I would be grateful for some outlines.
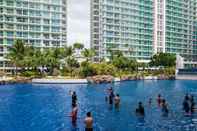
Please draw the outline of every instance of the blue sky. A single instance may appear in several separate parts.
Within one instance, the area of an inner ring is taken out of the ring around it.
[[[80,42],[84,44],[86,48],[87,47],[90,47],[90,0],[68,0],[68,20],[68,30],[67,28],[68,33],[67,35],[68,41],[68,45],[70,45],[74,43],[75,42]]]

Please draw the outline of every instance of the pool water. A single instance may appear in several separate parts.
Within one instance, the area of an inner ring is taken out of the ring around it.
[[[84,119],[86,112],[91,111],[94,119],[94,131],[193,131],[197,130],[197,115],[195,114],[191,117],[185,117],[181,109],[184,96],[187,93],[193,94],[197,103],[197,81],[128,81],[125,82],[110,84],[93,85],[79,84],[55,85],[43,85],[21,84],[0,86],[0,131],[84,131]],[[77,125],[75,126],[71,125],[71,120],[68,116],[71,111],[71,96],[69,96],[69,89],[77,92],[79,103],[79,108]],[[113,87],[115,92],[120,94],[121,98],[121,103],[119,111],[105,103],[105,90],[111,86]],[[162,117],[161,112],[156,103],[156,98],[159,92],[168,102],[170,109],[169,117]],[[145,106],[145,111],[146,115],[144,119],[136,117],[135,110],[139,101],[142,101]],[[153,105],[149,107],[148,102],[149,97],[153,99]]]

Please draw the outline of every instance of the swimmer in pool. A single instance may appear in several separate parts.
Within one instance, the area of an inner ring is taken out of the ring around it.
[[[190,110],[189,101],[189,99],[188,95],[186,95],[183,102],[183,109],[186,114],[189,114]]]
[[[117,108],[118,110],[120,103],[120,98],[119,94],[116,94],[115,98],[114,99],[115,108]]]
[[[91,115],[91,112],[88,112],[86,115],[86,117],[84,121],[85,125],[85,131],[93,131],[93,119]]]
[[[149,98],[148,105],[151,106],[152,104],[152,98]]]
[[[71,115],[69,116],[71,116],[73,125],[76,125],[77,117],[78,109],[76,104],[71,105],[73,106],[72,109]]]
[[[73,93],[72,90],[69,90],[69,94],[71,97]]]
[[[193,114],[195,111],[196,110],[195,105],[194,97],[193,94],[190,98],[190,112]]]
[[[158,94],[157,100],[158,106],[161,106],[162,98],[160,94]]]
[[[76,105],[77,103],[77,96],[75,90],[72,95],[72,105]]]
[[[136,114],[140,116],[145,116],[145,113],[144,108],[141,101],[140,103],[139,101],[138,106],[138,108],[136,110]]]
[[[168,106],[168,104],[167,104],[165,99],[163,99],[161,105],[162,115],[164,116],[168,116],[169,111]]]

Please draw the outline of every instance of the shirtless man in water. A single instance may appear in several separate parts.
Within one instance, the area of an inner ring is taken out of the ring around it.
[[[91,115],[91,112],[88,112],[84,122],[85,122],[86,127],[85,125],[85,131],[93,131],[93,119]]]

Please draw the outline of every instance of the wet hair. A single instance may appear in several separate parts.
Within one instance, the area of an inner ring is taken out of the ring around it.
[[[137,103],[140,105],[142,105],[142,102]]]
[[[74,94],[76,94],[75,90],[73,93]]]
[[[121,95],[117,94],[118,97]]]
[[[87,117],[91,117],[91,112],[87,112],[86,116],[87,114]]]
[[[72,103],[72,106],[73,108],[77,106],[77,104],[76,103]]]
[[[189,95],[187,93],[185,96],[185,100],[189,100]]]
[[[158,97],[161,97],[161,94],[158,94]]]
[[[164,99],[161,101],[164,103],[166,103],[166,100]]]
[[[194,99],[194,97],[195,96],[191,95],[191,99]]]

